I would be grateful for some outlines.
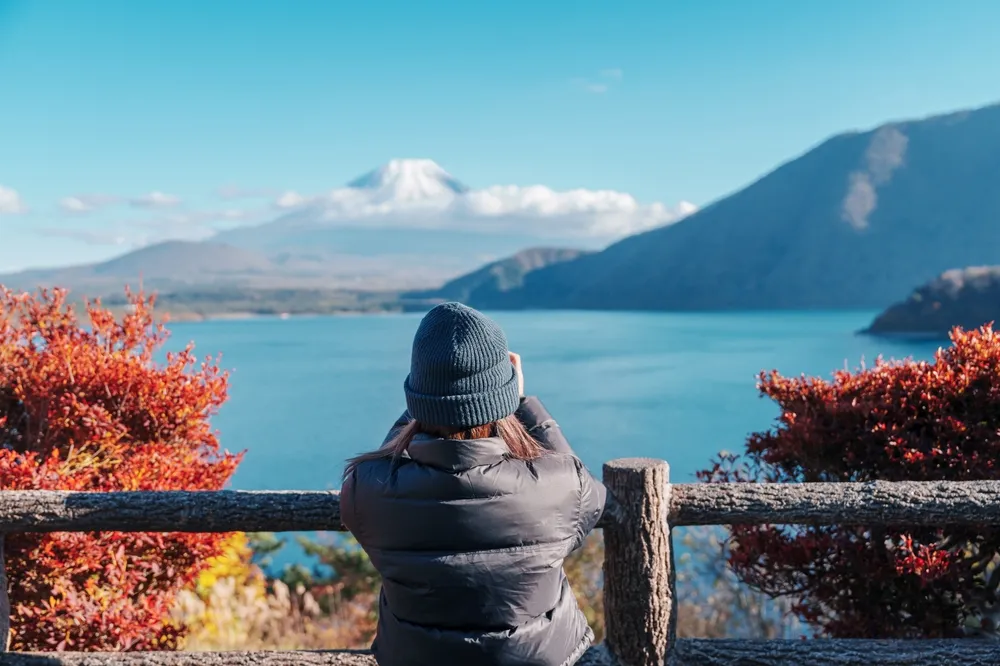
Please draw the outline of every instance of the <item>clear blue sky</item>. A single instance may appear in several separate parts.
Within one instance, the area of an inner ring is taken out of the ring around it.
[[[1000,101],[1000,3],[996,0],[661,0],[646,2],[548,1],[419,2],[110,0],[67,2],[0,0],[0,186],[17,191],[24,214],[0,216],[0,270],[96,259],[122,250],[70,237],[112,212],[71,217],[57,206],[62,197],[89,192],[133,198],[155,190],[180,197],[190,206],[219,207],[214,191],[222,185],[315,192],[329,189],[393,157],[430,157],[472,186],[542,183],[555,188],[609,188],[631,193],[644,202],[689,200],[702,205],[748,182],[834,133],[904,118]]]

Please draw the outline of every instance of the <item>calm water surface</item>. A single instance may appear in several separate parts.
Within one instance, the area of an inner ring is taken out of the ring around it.
[[[720,450],[740,450],[748,433],[770,427],[777,412],[773,404],[757,396],[754,379],[761,368],[828,376],[833,370],[878,356],[927,358],[938,343],[878,340],[853,334],[872,319],[871,312],[715,314],[525,312],[493,314],[507,332],[512,349],[523,355],[527,390],[542,397],[584,462],[598,474],[601,462],[615,457],[652,456],[670,461],[672,481],[686,482]],[[224,367],[231,370],[231,398],[214,422],[227,449],[248,451],[232,485],[240,489],[335,489],[346,457],[377,446],[404,406],[402,383],[408,368],[410,343],[420,316],[400,315],[201,322],[171,325],[173,349],[193,339],[200,355],[222,352]]]

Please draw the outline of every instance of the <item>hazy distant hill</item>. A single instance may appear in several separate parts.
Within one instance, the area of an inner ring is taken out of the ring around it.
[[[321,247],[311,250],[276,250],[270,254],[211,240],[202,242],[184,241],[167,241],[141,248],[104,262],[60,268],[30,270],[0,276],[0,283],[12,288],[31,289],[41,286],[65,287],[95,295],[121,292],[124,284],[137,285],[140,278],[145,286],[156,290],[185,289],[189,286],[240,286],[250,289],[298,288],[302,289],[391,291],[402,283],[414,286],[432,285],[460,271],[437,265],[401,267],[393,264],[393,255],[372,257],[328,252]]]
[[[119,257],[93,266],[92,271],[96,274],[120,277],[128,277],[140,274],[153,278],[184,279],[195,282],[203,276],[209,277],[245,274],[264,273],[273,269],[272,263],[265,257],[257,253],[215,242],[166,241],[158,244],[142,248]]]
[[[254,252],[218,243],[179,241],[168,241],[139,249],[108,261],[90,265],[51,269],[31,270],[0,277],[0,283],[16,288],[33,289],[39,286],[59,286],[96,292],[119,291],[125,283],[137,286],[141,277],[144,284],[152,288],[160,288],[189,284],[226,282],[238,284],[252,281],[255,277],[268,276],[275,268],[266,257]]]
[[[509,294],[509,307],[679,309],[877,308],[899,300],[918,285],[955,266],[984,265],[1000,263],[1000,105],[922,120],[888,124],[873,131],[838,135],[747,187],[674,224],[624,239],[604,251],[532,272],[522,287]]]
[[[589,253],[575,249],[548,248],[533,248],[518,253],[510,257],[489,264],[471,273],[459,277],[448,282],[439,289],[406,294],[408,298],[448,300],[459,301],[480,308],[488,308],[502,305],[507,293],[523,285],[525,277],[530,273],[541,268],[575,259]]]
[[[920,335],[944,338],[955,325],[967,329],[975,328],[990,322],[1000,322],[1000,266],[989,266],[950,270],[912,292],[907,299],[891,306],[877,317],[866,332],[878,334]]]

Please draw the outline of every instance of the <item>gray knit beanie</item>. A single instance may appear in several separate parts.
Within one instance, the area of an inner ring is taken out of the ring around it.
[[[423,319],[417,330],[413,344],[410,373],[403,385],[409,413],[415,420],[428,425],[461,429],[492,423],[516,412],[520,401],[518,381],[515,369],[510,360],[506,337],[498,325],[480,312],[458,303],[444,303],[433,308]]]

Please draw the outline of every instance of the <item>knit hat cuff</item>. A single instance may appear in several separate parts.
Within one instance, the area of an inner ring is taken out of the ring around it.
[[[492,423],[515,413],[520,403],[519,383],[516,372],[512,372],[512,378],[504,384],[485,392],[472,394],[439,396],[417,393],[411,389],[409,376],[404,383],[407,405],[410,416],[420,423],[441,427],[468,428]]]

